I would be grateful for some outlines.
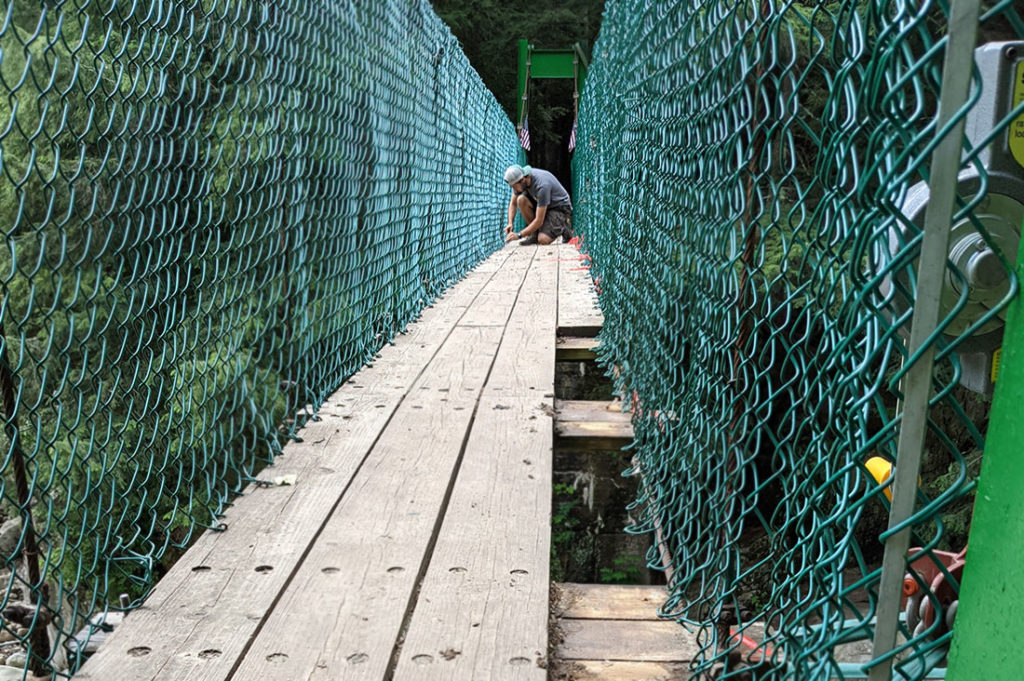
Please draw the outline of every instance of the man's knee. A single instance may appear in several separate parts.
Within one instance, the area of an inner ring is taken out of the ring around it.
[[[528,224],[530,222],[534,219],[535,213],[533,206],[525,194],[521,194],[517,196],[516,202],[519,210]]]
[[[542,232],[538,234],[538,244],[543,245],[550,245],[554,239],[546,233]]]

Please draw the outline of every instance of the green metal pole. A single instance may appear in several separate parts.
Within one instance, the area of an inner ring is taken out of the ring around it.
[[[518,80],[517,101],[518,113],[516,123],[517,130],[522,124],[525,111],[525,95],[528,82],[528,65],[530,48],[528,40],[521,38],[518,42]]]
[[[578,69],[578,83],[579,91],[582,92],[583,86],[586,79],[586,75],[588,67],[588,62],[585,51],[580,43],[575,43],[573,49],[577,57]]]
[[[1019,681],[1022,677],[1019,645],[1015,643],[1018,621],[1024,608],[1024,517],[1020,502],[1024,488],[1024,458],[1020,454],[1024,436],[1024,422],[1019,411],[1024,401],[1024,311],[1019,294],[1009,307],[982,466],[977,492],[947,674],[947,678],[956,681]],[[1024,278],[1024,245],[1023,241],[1015,263],[1018,281]]]

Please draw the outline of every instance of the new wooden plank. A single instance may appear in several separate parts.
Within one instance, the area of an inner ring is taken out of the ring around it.
[[[387,427],[267,620],[232,679],[238,681],[273,679],[383,679],[443,509],[473,412],[504,331],[501,326],[467,326],[460,323]],[[532,253],[515,253],[493,281],[498,287],[517,277],[521,281]],[[506,317],[515,300],[506,301]]]
[[[554,428],[558,446],[579,449],[620,449],[628,445],[633,439],[633,431],[630,414],[621,411],[621,401],[560,401],[555,404],[556,411]]]
[[[632,427],[628,424],[621,424],[598,422],[569,422],[559,421],[556,425],[556,433],[560,447],[566,447],[576,449],[592,449],[619,450],[630,444],[633,438]]]
[[[555,654],[561,660],[612,660],[658,662],[687,662],[697,655],[700,649],[696,641],[696,635],[686,631],[682,626],[673,622],[663,621],[565,619],[558,622],[561,639]]]
[[[554,365],[555,302],[551,294],[557,278],[556,249],[541,247],[519,297],[477,412],[448,510],[403,643],[394,676],[395,681],[429,681],[437,679],[487,679],[543,681],[546,677],[548,635],[551,484],[551,423]]]
[[[551,681],[687,681],[690,677],[686,663],[672,663],[574,660],[556,660],[552,665]]]
[[[606,619],[659,621],[657,611],[668,595],[664,586],[595,584],[561,583],[554,590],[556,598],[554,612],[557,617],[569,619]]]
[[[596,338],[589,337],[558,336],[556,343],[556,361],[584,361],[596,359],[596,351],[600,343]]]
[[[224,679],[229,674],[364,457],[396,409],[474,299],[491,277],[470,276],[427,310],[415,324],[382,351],[373,365],[362,370],[324,403],[321,420],[309,423],[301,432],[302,442],[289,443],[277,461],[258,476],[263,482],[294,475],[295,484],[267,487],[252,485],[228,508],[223,520],[226,531],[204,533],[163,578],[142,607],[133,612],[75,677],[81,679]],[[488,262],[505,262],[511,253],[501,251]]]
[[[557,414],[556,420],[590,422],[618,424],[631,424],[631,413],[622,409],[622,402],[618,400],[605,401],[599,400],[558,400],[554,403]]]
[[[597,335],[603,325],[603,315],[598,306],[596,293],[590,275],[589,269],[584,267],[585,261],[580,259],[580,254],[573,246],[563,245],[557,247],[559,256],[559,277],[557,334],[561,336],[593,337]]]

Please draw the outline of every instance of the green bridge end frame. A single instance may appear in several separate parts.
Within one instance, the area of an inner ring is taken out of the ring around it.
[[[588,64],[584,48],[578,42],[569,48],[559,49],[537,49],[525,39],[519,39],[518,44],[518,105],[517,128],[521,126],[526,113],[527,89],[530,79],[574,79],[576,97],[583,88]]]
[[[1024,599],[1024,517],[1020,502],[1024,488],[1024,457],[1021,452],[1024,441],[1024,423],[1019,406],[1024,403],[1024,303],[1019,294],[1009,308],[999,369],[975,503],[947,675],[951,681],[1017,681],[1022,678],[1020,651],[1016,641]],[[1017,256],[1016,273],[1019,281],[1024,281],[1024,250],[1023,246]]]

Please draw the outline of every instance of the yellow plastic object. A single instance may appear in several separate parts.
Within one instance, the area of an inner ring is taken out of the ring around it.
[[[868,458],[864,465],[875,480],[880,484],[888,482],[892,474],[893,464],[888,460],[879,456]],[[892,498],[891,489],[886,486],[883,493],[891,503]]]

